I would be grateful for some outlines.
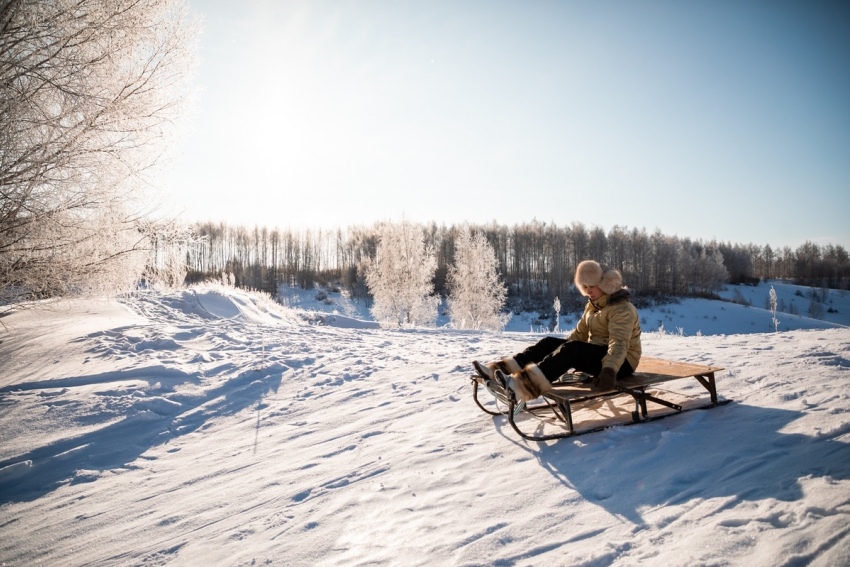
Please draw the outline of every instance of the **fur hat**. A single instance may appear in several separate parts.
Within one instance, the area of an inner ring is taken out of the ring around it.
[[[577,267],[575,275],[575,284],[581,294],[587,296],[585,292],[585,287],[594,286],[598,286],[606,295],[610,295],[622,289],[622,277],[618,270],[602,265],[595,261],[591,260],[584,260]]]

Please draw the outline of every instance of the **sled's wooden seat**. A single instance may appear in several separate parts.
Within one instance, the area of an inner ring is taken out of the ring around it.
[[[621,394],[631,396],[635,402],[635,410],[631,412],[632,421],[624,424],[643,422],[668,415],[649,417],[647,402],[658,404],[679,412],[684,411],[682,406],[646,392],[647,388],[676,380],[694,378],[709,392],[710,403],[687,409],[702,409],[724,404],[731,400],[718,400],[714,374],[724,368],[648,357],[643,356],[634,375],[618,380],[615,387],[608,391],[593,391],[588,377],[567,374],[561,377],[562,382],[555,382],[552,389],[541,395],[545,403],[531,406],[517,401],[512,391],[506,391],[473,375],[473,397],[482,410],[492,415],[500,415],[504,412],[494,412],[484,408],[477,398],[478,385],[484,385],[509,407],[506,414],[514,430],[524,438],[539,441],[562,438],[598,430],[604,427],[577,430],[573,422],[573,405],[605,397],[611,397]],[[567,430],[562,433],[535,436],[522,432],[516,423],[515,417],[521,410],[537,415],[541,411],[551,411]]]
[[[617,381],[616,387],[609,392],[619,391],[623,388],[640,388],[684,378],[696,378],[707,388],[712,395],[712,401],[716,402],[716,392],[703,383],[703,378],[709,376],[713,379],[714,373],[723,370],[723,368],[647,357],[642,357],[635,373]],[[567,399],[585,395],[590,391],[590,382],[569,382],[569,375],[565,375],[566,381],[560,384],[556,382],[549,394]],[[602,395],[607,392],[595,392]]]

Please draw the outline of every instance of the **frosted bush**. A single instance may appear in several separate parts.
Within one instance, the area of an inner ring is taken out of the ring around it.
[[[377,247],[374,261],[364,263],[366,282],[374,301],[371,311],[376,320],[384,327],[392,328],[422,326],[435,326],[440,298],[433,295],[433,278],[436,268],[436,259],[432,248],[426,245],[422,228],[407,221],[398,224],[386,223],[380,227],[380,239]]]
[[[554,332],[559,334],[560,330],[560,316],[561,304],[559,299],[556,295],[554,302],[553,307],[555,311],[555,325]]]
[[[506,297],[506,290],[504,285],[499,279],[497,270],[498,264],[494,251],[482,233],[471,234],[469,227],[464,227],[455,244],[455,260],[448,273],[449,307],[448,311],[453,327],[461,329],[490,330],[502,330],[512,315],[501,313]]]
[[[774,327],[774,331],[778,333],[778,328],[779,322],[776,317],[777,307],[777,296],[775,290],[772,285],[769,292],[770,304],[770,308],[772,315],[772,320]]]

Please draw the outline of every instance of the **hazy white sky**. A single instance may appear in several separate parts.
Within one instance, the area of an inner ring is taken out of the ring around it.
[[[165,186],[187,219],[285,226],[336,226],[406,218],[420,221],[517,223],[534,219],[565,225],[576,221],[609,229],[616,224],[697,238],[796,246],[807,240],[850,245],[850,2],[643,1],[336,1],[188,0],[204,21],[198,81],[201,89],[191,134],[185,137]]]

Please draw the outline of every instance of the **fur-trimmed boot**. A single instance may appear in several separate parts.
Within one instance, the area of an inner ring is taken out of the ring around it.
[[[552,385],[536,364],[529,364],[522,370],[512,375],[512,382],[511,387],[515,392],[521,401],[527,402],[535,399],[548,390],[552,389]]]
[[[483,364],[477,361],[473,361],[473,367],[479,375],[486,380],[493,380],[495,370],[498,369],[502,371],[506,376],[517,372],[522,369],[513,357],[508,357],[499,361]]]

